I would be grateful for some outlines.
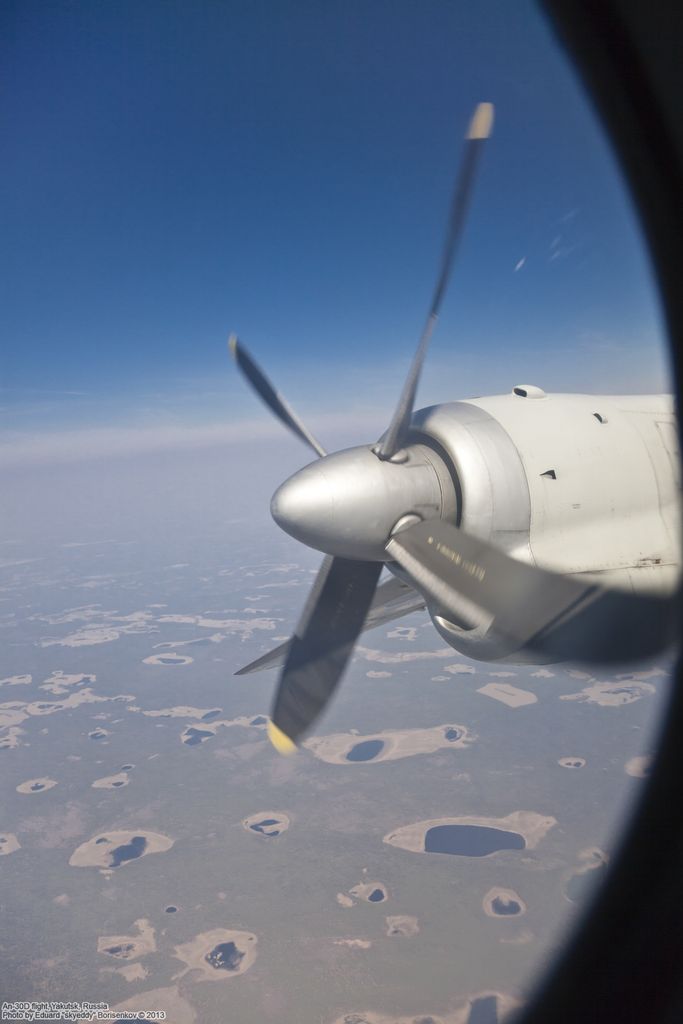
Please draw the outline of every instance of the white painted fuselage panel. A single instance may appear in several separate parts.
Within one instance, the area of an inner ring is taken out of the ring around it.
[[[514,394],[476,399],[469,402],[492,416],[508,434],[519,454],[528,484],[530,509],[529,544],[534,562],[563,572],[599,574],[607,584],[638,589],[669,590],[676,584],[680,560],[679,451],[671,396],[606,396],[554,394],[531,398]]]

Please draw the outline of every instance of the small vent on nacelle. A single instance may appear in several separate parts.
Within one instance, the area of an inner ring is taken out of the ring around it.
[[[550,469],[540,474],[542,478],[543,477],[555,480],[557,477],[556,471],[554,469]]]
[[[538,399],[547,397],[545,391],[537,385],[522,385],[514,386],[512,390],[513,394],[519,397],[533,399]]]
[[[607,417],[602,415],[601,413],[595,412],[593,414],[594,417],[599,423],[604,424],[608,422]]]

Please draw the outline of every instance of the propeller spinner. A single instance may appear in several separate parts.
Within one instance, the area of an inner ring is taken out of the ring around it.
[[[389,535],[410,523],[437,518],[455,518],[457,506],[454,484],[445,463],[436,453],[425,445],[413,444],[404,450],[401,461],[382,461],[369,446],[356,447],[330,455],[302,469],[280,486],[272,498],[271,514],[280,527],[302,543],[328,554],[351,559],[388,560],[385,548]]]

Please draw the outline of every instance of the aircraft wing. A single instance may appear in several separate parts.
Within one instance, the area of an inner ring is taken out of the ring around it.
[[[365,619],[361,632],[364,632],[426,607],[426,601],[410,586],[393,575],[377,587],[370,609]],[[237,671],[235,675],[242,675],[276,667],[284,663],[290,644],[288,640]]]

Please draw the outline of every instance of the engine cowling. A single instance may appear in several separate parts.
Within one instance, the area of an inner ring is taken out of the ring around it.
[[[597,581],[617,589],[671,593],[678,583],[679,539],[678,451],[671,399],[666,396],[632,396],[548,395],[534,386],[520,386],[510,394],[420,409],[413,417],[411,439],[434,447],[451,472],[457,497],[456,524],[471,535],[490,542],[518,560]],[[539,663],[538,657],[513,648],[482,611],[463,601],[456,617],[431,603],[428,610],[440,635],[463,654],[478,659]]]

